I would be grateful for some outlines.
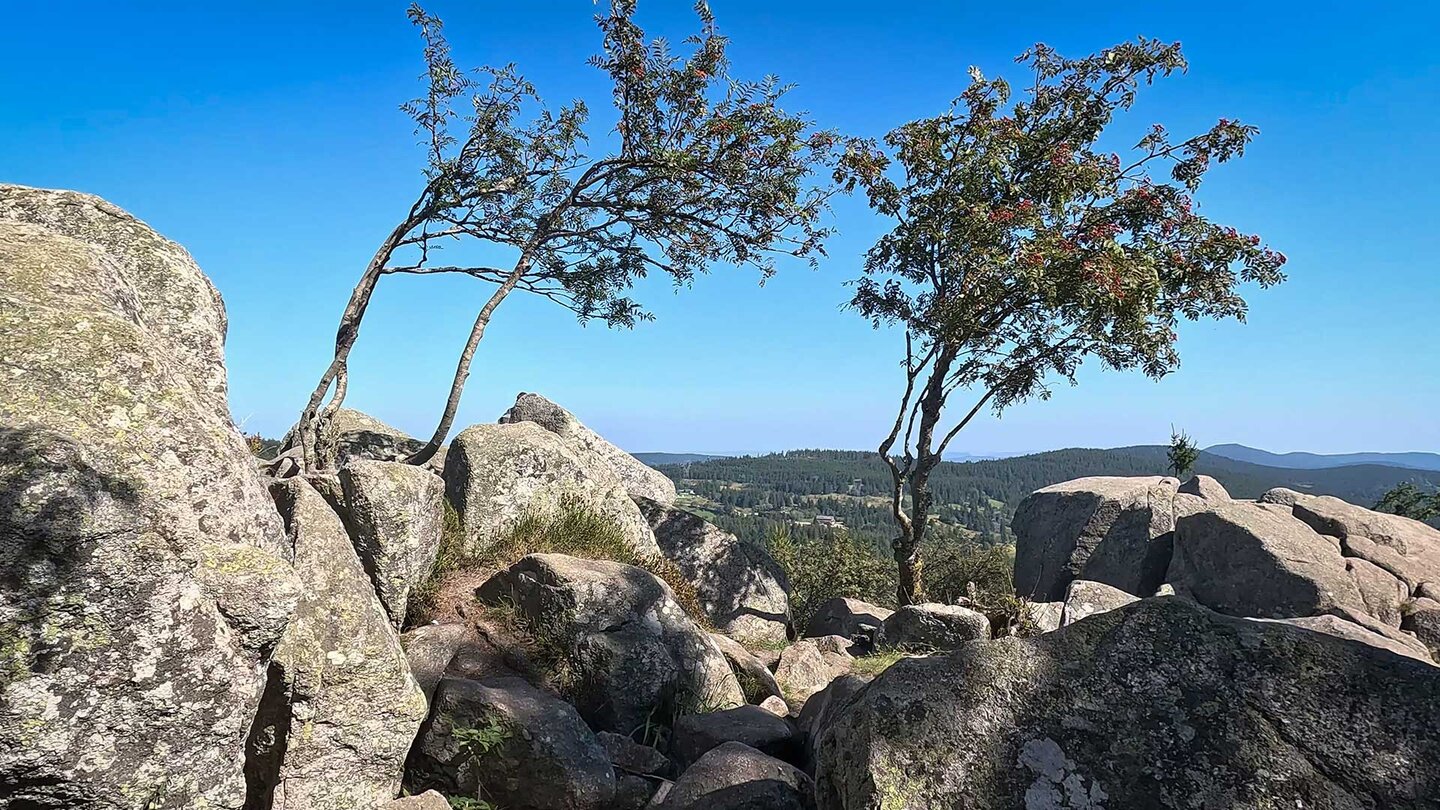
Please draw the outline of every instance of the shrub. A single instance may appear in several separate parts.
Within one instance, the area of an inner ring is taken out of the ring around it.
[[[564,498],[555,513],[530,512],[522,516],[487,549],[477,553],[468,551],[464,529],[457,512],[446,498],[440,546],[431,573],[411,591],[409,607],[412,624],[424,623],[434,610],[436,599],[446,578],[458,572],[492,570],[508,567],[529,554],[556,553],[587,559],[614,561],[642,568],[668,584],[681,607],[703,629],[712,630],[694,586],[676,566],[664,557],[641,554],[632,548],[616,525],[574,498]]]
[[[819,538],[796,538],[783,528],[774,531],[766,542],[772,556],[784,571],[791,585],[790,604],[795,626],[802,631],[819,608],[827,601],[836,597],[856,598],[882,606],[893,606],[896,590],[894,564],[878,554],[873,547],[842,532]]]

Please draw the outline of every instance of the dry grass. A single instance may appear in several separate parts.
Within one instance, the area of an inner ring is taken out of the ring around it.
[[[916,656],[895,650],[890,650],[859,657],[852,662],[851,671],[857,675],[868,676],[878,675],[902,659]]]

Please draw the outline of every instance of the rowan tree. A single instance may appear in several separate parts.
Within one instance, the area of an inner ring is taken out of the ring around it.
[[[309,469],[333,463],[332,418],[346,396],[349,356],[379,279],[393,274],[463,274],[493,285],[463,346],[445,405],[429,443],[408,460],[423,464],[439,449],[450,429],[478,345],[497,307],[515,290],[545,297],[587,319],[625,328],[652,317],[627,294],[636,280],[656,272],[683,286],[715,264],[748,266],[768,277],[781,254],[814,260],[828,231],[818,224],[832,190],[830,171],[843,146],[835,133],[818,130],[807,116],[781,109],[788,88],[772,76],[753,83],[730,78],[725,39],[703,1],[695,5],[701,28],[678,56],[664,40],[648,40],[634,21],[635,0],[613,0],[608,14],[596,17],[604,44],[591,63],[609,78],[618,119],[613,131],[593,142],[587,106],[582,100],[551,110],[513,65],[468,72],[456,68],[439,19],[412,5],[408,14],[424,41],[425,94],[402,107],[414,120],[428,158],[422,186],[398,224],[385,236],[362,275],[340,320],[333,359],[308,401],[296,435]],[[454,239],[487,244],[508,252],[508,262],[498,266],[451,266],[435,261],[438,248]]]
[[[897,325],[905,336],[904,385],[896,420],[878,449],[893,476],[892,511],[899,531],[891,546],[899,569],[899,603],[912,603],[921,593],[921,547],[933,511],[928,478],[955,436],[989,405],[997,414],[1015,402],[1050,396],[1052,380],[1074,381],[1079,366],[1091,356],[1112,369],[1137,369],[1158,379],[1178,366],[1176,325],[1180,318],[1244,318],[1243,282],[1267,287],[1282,281],[1283,256],[1254,236],[1208,220],[1193,199],[1212,166],[1239,157],[1258,130],[1229,118],[1194,136],[1177,138],[1157,124],[1125,156],[1101,147],[1099,141],[1116,116],[1131,107],[1140,88],[1187,68],[1180,47],[1142,38],[1078,59],[1068,59],[1040,43],[1016,59],[1030,69],[1030,82],[1016,99],[1005,79],[987,78],[972,67],[970,84],[947,113],[902,125],[868,148],[851,150],[842,163],[848,186],[863,188],[874,211],[894,223],[868,252],[850,306],[876,326]],[[953,394],[964,390],[972,396],[952,425],[940,423]]]

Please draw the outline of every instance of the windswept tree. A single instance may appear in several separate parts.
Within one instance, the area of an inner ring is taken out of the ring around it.
[[[1176,478],[1182,477],[1192,469],[1199,456],[1199,449],[1191,437],[1186,432],[1172,428],[1172,434],[1167,456],[1170,470]]]
[[[1076,371],[1089,356],[1116,370],[1137,368],[1157,379],[1176,368],[1177,319],[1243,318],[1247,307],[1237,287],[1247,281],[1266,287],[1282,281],[1283,255],[1263,246],[1260,238],[1212,222],[1197,210],[1193,198],[1211,166],[1241,156],[1257,129],[1226,118],[1207,131],[1179,139],[1157,124],[1123,157],[1098,143],[1117,113],[1131,108],[1139,88],[1187,67],[1179,47],[1141,38],[1080,59],[1069,59],[1040,44],[1018,58],[1033,75],[1017,101],[1007,81],[971,70],[971,83],[946,114],[902,125],[869,149],[850,151],[843,164],[851,185],[863,188],[873,210],[895,224],[868,252],[850,305],[876,326],[897,326],[905,332],[904,385],[895,422],[878,449],[892,475],[900,604],[912,603],[921,593],[921,548],[933,510],[928,479],[952,441],[987,405],[997,413],[1025,399],[1049,397],[1051,380],[1075,381]],[[941,424],[953,394],[968,391],[971,396],[953,421]]]
[[[454,62],[439,19],[412,5],[408,13],[424,40],[425,94],[402,107],[415,121],[428,161],[417,197],[377,248],[341,317],[333,358],[308,401],[293,440],[303,446],[307,469],[333,464],[332,418],[346,397],[349,357],[380,278],[396,274],[464,274],[493,286],[461,351],[447,400],[430,441],[409,460],[417,465],[431,458],[449,433],[477,347],[498,306],[516,290],[545,297],[586,319],[626,328],[652,316],[627,295],[636,279],[658,272],[682,286],[714,264],[748,266],[768,277],[781,254],[815,260],[827,231],[818,224],[832,190],[830,170],[842,147],[835,133],[817,130],[805,115],[785,112],[780,105],[788,88],[772,76],[755,83],[731,79],[724,38],[704,2],[695,5],[701,31],[686,41],[686,55],[675,55],[664,40],[648,40],[634,21],[635,0],[613,0],[608,14],[597,17],[604,44],[591,63],[609,77],[618,123],[592,146],[587,106],[580,100],[552,110],[513,66],[464,72]],[[452,240],[492,245],[509,258],[498,266],[453,266],[436,261],[438,249]]]

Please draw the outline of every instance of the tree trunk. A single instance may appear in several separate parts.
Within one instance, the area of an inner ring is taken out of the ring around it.
[[[337,332],[334,357],[312,394],[297,425],[298,436],[292,438],[292,445],[297,440],[302,448],[304,467],[307,471],[322,468],[334,461],[329,456],[328,449],[319,446],[326,424],[343,402],[345,391],[345,375],[349,354],[358,337],[359,328],[379,280],[394,251],[409,232],[418,224],[412,216],[393,230],[375,253],[354,289],[341,318]],[[337,381],[335,394],[322,410],[321,406],[326,394]]]
[[[434,457],[451,429],[461,396],[468,378],[473,357],[495,309],[516,286],[531,264],[531,258],[528,252],[522,254],[512,271],[492,295],[478,314],[457,365],[446,405],[439,424],[426,445],[406,460],[408,464],[417,465],[424,464]]]

